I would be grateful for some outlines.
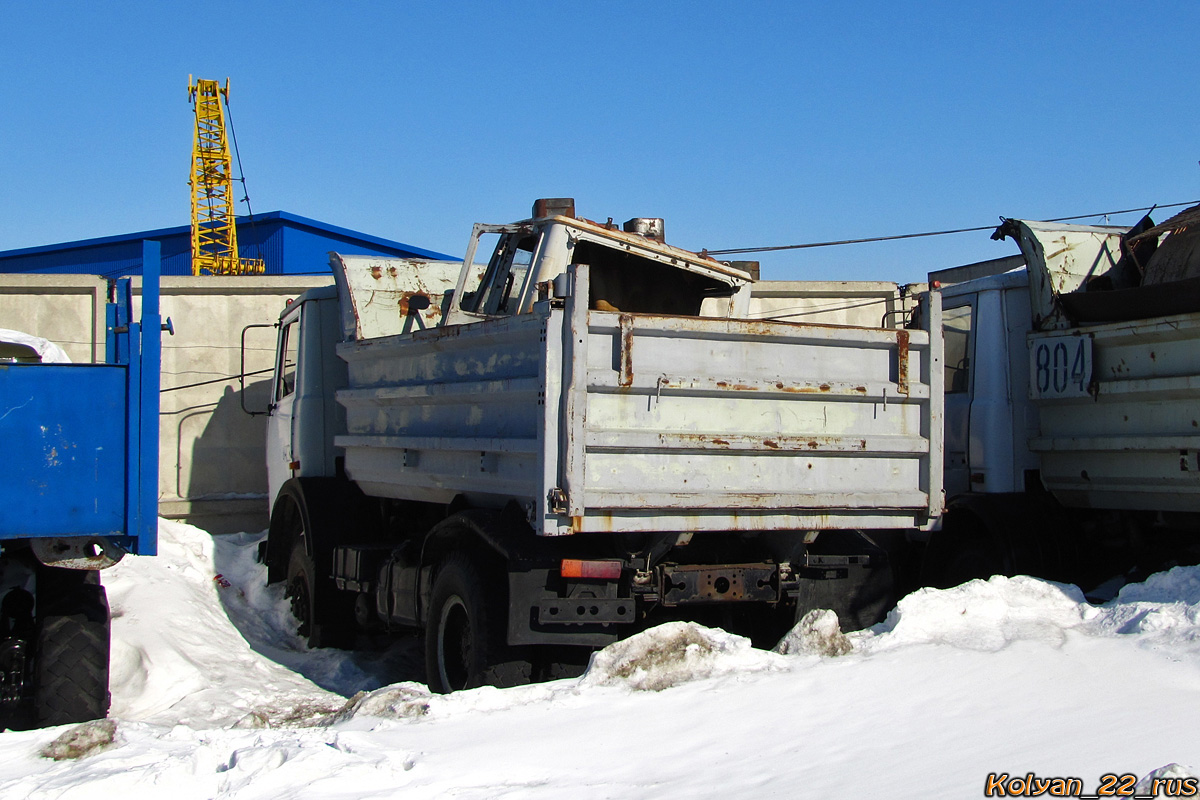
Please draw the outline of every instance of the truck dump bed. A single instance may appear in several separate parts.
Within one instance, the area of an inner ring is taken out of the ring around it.
[[[1030,449],[1040,454],[1042,483],[1066,506],[1108,509],[1200,511],[1200,310],[1169,314],[1160,302],[1143,303],[1144,299],[1172,294],[1170,282],[1120,288],[1129,264],[1122,256],[1121,238],[1127,229],[1012,221],[1029,270],[1035,314],[1035,330],[1029,334],[1031,394],[1039,414],[1040,435],[1030,440]],[[1138,266],[1148,276],[1153,275],[1153,262]],[[1104,290],[1096,290],[1094,281],[1103,281]]]
[[[573,264],[555,296],[536,303],[533,313],[344,342],[337,350],[349,367],[349,387],[337,393],[347,412],[347,435],[338,437],[348,475],[370,495],[445,503],[460,495],[483,507],[518,497],[522,512],[538,534],[657,531],[697,532],[911,527],[922,525],[941,509],[942,339],[927,332],[940,329],[940,305],[934,292],[924,331],[588,310],[589,268]]]
[[[140,322],[132,318],[133,298],[130,279],[122,279],[115,285],[116,299],[107,306],[108,364],[0,363],[0,441],[4,441],[4,458],[0,473],[0,541],[47,537],[106,537],[128,552],[152,556],[156,551],[160,322],[158,314],[158,243],[146,242],[143,251],[144,275]]]

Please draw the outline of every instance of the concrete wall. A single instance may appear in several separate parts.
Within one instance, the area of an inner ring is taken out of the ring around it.
[[[102,361],[105,354],[105,305],[108,288],[107,281],[96,276],[73,275],[58,276],[17,274],[0,276],[0,327],[30,333],[52,341],[64,349],[72,361],[84,363]]]
[[[275,328],[254,328],[246,332],[245,392],[240,382],[243,328],[249,324],[272,324],[287,302],[309,288],[331,284],[330,277],[276,276],[236,277],[163,277],[161,314],[172,319],[176,335],[163,334],[162,401],[160,424],[159,503],[161,516],[185,520],[212,532],[259,530],[266,527],[265,416],[249,416],[241,408],[265,411],[275,346]],[[59,343],[75,361],[102,361],[104,352],[104,309],[108,283],[92,276],[0,275],[0,327],[20,330]]]

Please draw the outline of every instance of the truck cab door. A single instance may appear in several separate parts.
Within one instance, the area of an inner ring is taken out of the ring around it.
[[[947,298],[943,313],[943,327],[945,351],[944,369],[945,413],[945,451],[944,484],[947,497],[952,498],[971,490],[969,449],[972,394],[972,374],[971,365],[974,348],[973,324],[975,295]]]
[[[272,401],[269,413],[266,442],[269,497],[272,507],[282,485],[293,476],[295,460],[293,426],[297,382],[298,356],[302,305],[299,305],[281,320],[278,336],[276,360],[272,390]]]

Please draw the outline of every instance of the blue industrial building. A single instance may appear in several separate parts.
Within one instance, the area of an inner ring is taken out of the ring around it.
[[[351,230],[281,211],[236,218],[240,256],[244,258],[263,258],[267,275],[320,275],[329,273],[328,252],[448,260],[452,256]],[[141,274],[142,240],[152,240],[161,243],[162,275],[191,275],[190,226],[176,227],[0,252],[0,273],[83,274],[111,277]]]

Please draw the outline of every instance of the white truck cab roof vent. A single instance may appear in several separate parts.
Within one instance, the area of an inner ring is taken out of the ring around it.
[[[575,203],[573,198],[541,198],[534,201],[532,218],[537,219],[553,216],[575,217]]]
[[[665,224],[663,218],[633,218],[624,223],[623,232],[638,234],[659,242],[665,242]]]

